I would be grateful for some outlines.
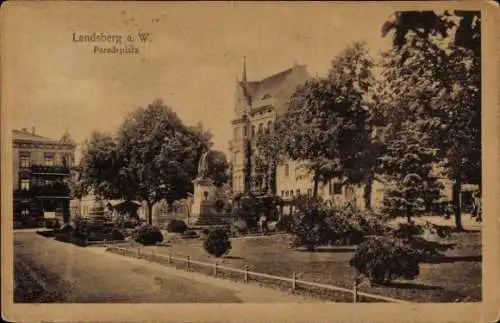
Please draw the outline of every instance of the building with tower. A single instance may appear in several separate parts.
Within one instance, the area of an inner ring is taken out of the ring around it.
[[[257,81],[247,80],[246,62],[244,58],[241,80],[237,82],[236,87],[234,111],[234,117],[231,123],[234,134],[229,142],[229,149],[233,168],[232,187],[234,196],[243,192],[264,193],[272,193],[280,196],[285,200],[290,200],[296,196],[307,194],[311,195],[313,191],[313,179],[297,161],[288,160],[276,166],[276,173],[275,186],[271,192],[260,192],[261,186],[255,184],[251,179],[255,172],[256,138],[261,134],[272,130],[277,117],[285,113],[288,108],[288,101],[299,85],[304,84],[310,77],[306,65],[300,65],[296,63],[290,68]],[[332,201],[336,205],[348,202],[353,202],[363,208],[363,189],[351,187],[343,184],[342,178],[332,180],[328,183],[319,185],[318,193],[323,199]],[[380,204],[382,186],[378,182],[373,186],[372,197],[372,204]],[[246,166],[250,164],[250,174],[245,174]]]
[[[13,130],[13,197],[14,221],[23,222],[30,220],[41,220],[47,214],[69,217],[69,205],[70,193],[68,188],[67,181],[72,174],[71,170],[75,163],[75,153],[76,145],[67,131],[58,140],[37,135],[34,126],[31,132],[24,128],[20,130]]]

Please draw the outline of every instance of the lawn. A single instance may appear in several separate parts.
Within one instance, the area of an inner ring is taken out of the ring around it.
[[[454,248],[445,252],[446,258],[438,259],[421,264],[418,278],[411,281],[398,280],[389,286],[371,286],[367,283],[363,283],[360,287],[360,291],[417,302],[451,302],[462,301],[477,302],[481,301],[482,260],[481,255],[481,232],[473,232],[454,233],[449,237],[439,240],[443,243],[455,244]],[[277,235],[269,237],[261,237],[232,239],[232,249],[229,255],[222,260],[222,265],[237,268],[242,268],[247,264],[252,271],[287,277],[292,277],[293,272],[303,273],[299,279],[334,285],[347,288],[352,288],[355,273],[348,263],[354,252],[352,247],[321,248],[315,252],[310,252],[290,249],[287,235]],[[173,243],[166,246],[144,247],[146,251],[154,248],[156,253],[166,254],[170,253],[174,256],[181,257],[189,256],[193,259],[212,263],[217,260],[204,251],[199,240],[183,241],[175,239]],[[341,301],[352,301],[351,295],[337,293],[320,293],[307,291],[311,296]],[[264,283],[287,289],[291,287],[269,281]],[[241,274],[223,274],[229,278],[242,279]],[[196,269],[210,274],[210,268]]]

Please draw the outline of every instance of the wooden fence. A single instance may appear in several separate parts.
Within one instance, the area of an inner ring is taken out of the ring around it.
[[[221,271],[223,271],[241,274],[245,283],[248,283],[250,277],[255,278],[259,277],[282,282],[289,283],[292,291],[293,292],[297,291],[298,285],[305,287],[311,287],[331,291],[352,294],[353,303],[357,303],[360,296],[375,300],[393,303],[411,303],[411,302],[393,298],[358,291],[359,283],[355,281],[352,289],[302,280],[298,279],[301,274],[293,272],[290,278],[267,274],[249,271],[248,265],[241,269],[224,266],[217,263],[209,263],[200,261],[193,259],[189,256],[183,258],[174,256],[170,253],[167,255],[160,254],[153,252],[145,252],[139,247],[135,250],[131,248],[125,248],[114,246],[107,246],[107,250],[124,256],[131,255],[138,258],[144,258],[148,257],[151,261],[157,262],[161,260],[165,260],[170,264],[177,262],[183,263],[187,271],[193,271],[192,265],[198,265],[203,267],[212,268],[212,275],[215,276]]]

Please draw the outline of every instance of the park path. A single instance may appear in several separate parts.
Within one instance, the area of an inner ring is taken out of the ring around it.
[[[138,259],[134,259],[105,252],[103,248],[95,247],[83,248],[42,237],[33,232],[21,231],[14,234],[14,259],[16,288],[14,294],[16,301],[27,302],[38,302],[42,300],[46,302],[85,303],[156,303],[160,302],[187,303],[193,302],[202,303],[284,303],[305,301],[301,297],[262,287],[242,284],[163,266]]]

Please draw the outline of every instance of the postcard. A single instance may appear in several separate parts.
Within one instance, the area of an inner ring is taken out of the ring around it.
[[[2,5],[1,105],[2,207],[2,313],[5,321],[20,322],[407,322],[495,322],[499,311],[498,162],[499,133],[498,120],[498,5],[488,1],[406,2],[286,2],[8,1]]]

